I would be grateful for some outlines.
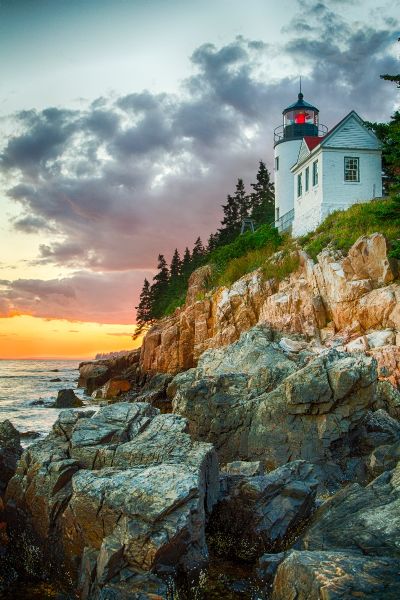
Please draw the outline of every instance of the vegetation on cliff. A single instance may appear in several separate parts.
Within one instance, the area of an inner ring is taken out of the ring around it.
[[[302,248],[314,259],[328,244],[346,253],[360,236],[380,232],[387,238],[390,248],[389,256],[400,260],[400,112],[396,111],[388,123],[372,123],[368,124],[382,142],[382,155],[386,189],[390,196],[386,199],[354,205],[345,211],[337,211],[328,216],[316,230],[295,241],[288,235],[280,235],[272,225],[274,214],[274,189],[266,165],[261,160],[255,183],[251,184],[252,192],[247,195],[242,178],[237,180],[235,193],[227,196],[227,203],[222,205],[223,215],[221,226],[216,233],[210,235],[206,248],[198,237],[191,253],[186,247],[182,260],[176,248],[169,268],[163,255],[158,255],[158,271],[151,284],[145,280],[137,309],[137,324],[135,338],[156,320],[171,313],[185,302],[189,277],[194,270],[205,264],[212,265],[212,275],[209,281],[209,289],[224,285],[228,286],[246,274],[261,267],[265,279],[274,278],[280,280],[295,270],[298,265],[298,254],[293,250]],[[242,221],[247,217],[253,218],[257,231],[240,234]],[[383,79],[398,83],[400,76],[382,75]]]

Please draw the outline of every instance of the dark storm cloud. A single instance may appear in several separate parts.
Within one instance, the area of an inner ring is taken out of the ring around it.
[[[53,108],[42,111],[26,111],[16,115],[20,132],[9,139],[0,154],[0,170],[15,179],[7,194],[22,207],[23,214],[13,223],[16,229],[26,232],[42,231],[47,240],[41,244],[36,262],[50,263],[93,271],[55,284],[53,291],[41,294],[39,303],[32,300],[38,291],[32,283],[7,284],[4,290],[9,310],[35,310],[37,314],[61,315],[64,295],[54,290],[76,290],[76,298],[70,297],[67,313],[90,320],[105,319],[105,313],[96,309],[98,301],[114,314],[111,298],[113,285],[116,290],[118,310],[129,295],[123,291],[123,278],[134,280],[131,304],[135,304],[144,274],[137,270],[153,268],[158,252],[166,253],[168,259],[176,245],[181,250],[199,234],[204,238],[218,227],[221,207],[227,193],[232,191],[237,177],[243,177],[248,184],[253,181],[259,159],[271,166],[273,128],[281,123],[281,110],[296,98],[297,78],[284,77],[268,82],[260,76],[271,55],[294,61],[293,73],[302,73],[305,97],[320,107],[322,121],[332,126],[353,108],[370,120],[385,119],[392,112],[395,89],[378,78],[380,74],[399,70],[388,50],[396,39],[396,21],[371,28],[362,23],[350,25],[339,14],[338,1],[318,2],[307,0],[287,28],[291,38],[279,48],[271,48],[261,41],[252,41],[239,37],[222,48],[203,43],[191,56],[195,74],[183,82],[181,95],[155,94],[145,91],[118,98],[98,98],[85,109],[72,111]]]

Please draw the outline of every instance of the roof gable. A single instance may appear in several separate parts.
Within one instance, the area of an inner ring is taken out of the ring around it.
[[[378,139],[372,131],[367,128],[363,121],[355,111],[352,111],[341,120],[323,139],[321,143],[321,147],[329,148],[380,149],[381,145]]]

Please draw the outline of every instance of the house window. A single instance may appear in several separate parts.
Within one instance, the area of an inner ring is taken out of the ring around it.
[[[279,169],[279,157],[275,157],[275,170],[278,171]]]
[[[313,186],[317,186],[318,184],[318,160],[317,160],[313,162],[313,173],[312,171]]]
[[[308,192],[309,190],[309,168],[308,166],[305,170],[305,192]]]
[[[302,174],[299,174],[297,177],[297,195],[299,198],[302,194]]]
[[[350,182],[360,182],[359,171],[359,157],[344,157],[344,180]]]

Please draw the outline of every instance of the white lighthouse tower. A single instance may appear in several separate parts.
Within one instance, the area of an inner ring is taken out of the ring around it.
[[[292,166],[297,162],[299,151],[304,136],[323,136],[327,130],[326,126],[319,125],[319,109],[304,101],[301,89],[297,101],[283,110],[283,124],[274,130],[274,154],[275,158],[274,169],[275,191],[275,218],[278,229],[282,231],[290,228],[294,215],[293,173],[291,171]]]

